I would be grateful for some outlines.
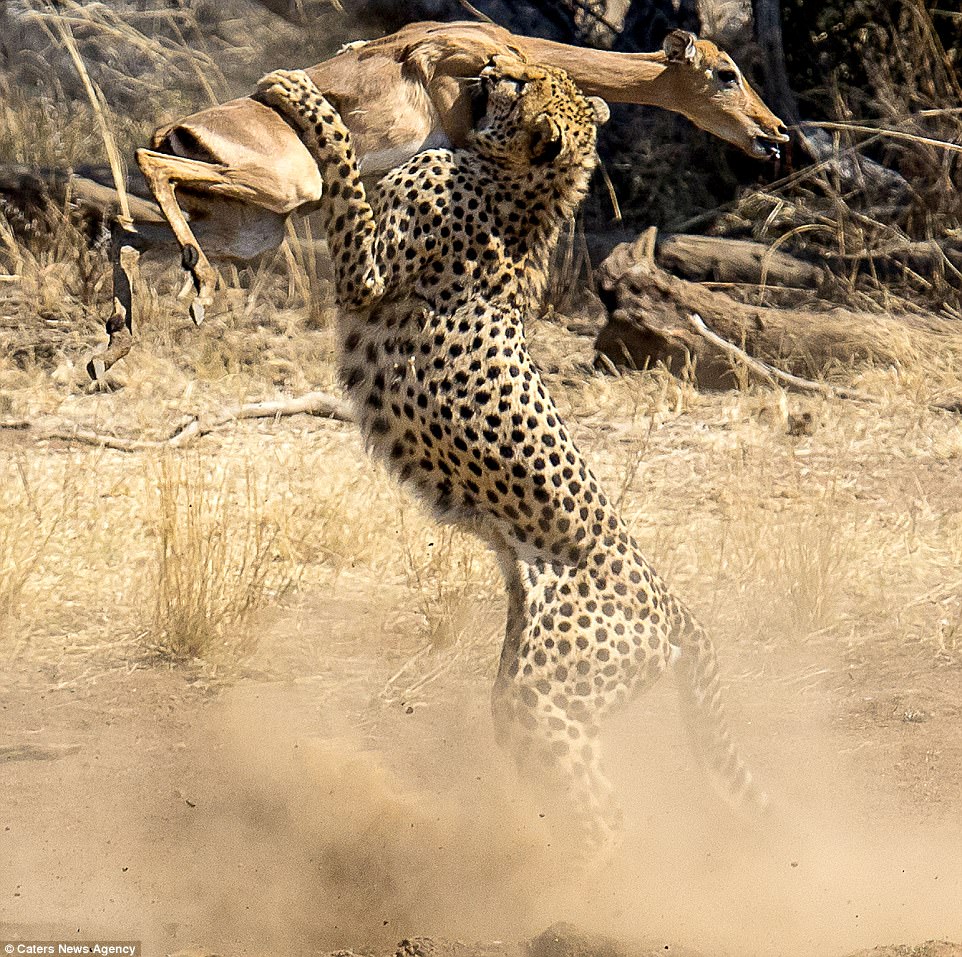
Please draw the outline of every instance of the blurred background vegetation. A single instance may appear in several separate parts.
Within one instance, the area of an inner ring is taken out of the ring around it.
[[[305,66],[333,55],[343,42],[385,33],[415,19],[471,19],[474,10],[517,32],[628,51],[657,49],[668,30],[679,25],[719,42],[732,53],[775,111],[793,126],[793,143],[780,164],[755,162],[673,115],[650,109],[617,106],[602,138],[601,157],[618,202],[599,179],[584,213],[588,228],[707,232],[760,239],[828,264],[841,283],[838,291],[866,308],[914,304],[957,318],[962,317],[962,204],[959,193],[962,164],[962,15],[943,0],[594,0],[453,0],[113,0],[11,0],[0,6],[0,163],[59,168],[105,163],[104,139],[70,50],[71,37],[102,100],[103,113],[125,158],[158,127],[203,106],[249,92],[258,76],[277,66]],[[15,228],[22,213],[0,204]]]

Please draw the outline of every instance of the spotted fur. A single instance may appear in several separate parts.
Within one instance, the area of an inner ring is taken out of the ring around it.
[[[291,120],[317,160],[327,192],[322,202],[343,316],[340,326],[340,375],[371,451],[442,520],[470,524],[497,552],[509,592],[508,623],[492,704],[499,738],[515,755],[522,771],[563,796],[588,840],[604,844],[617,824],[618,812],[602,770],[597,736],[602,720],[659,678],[679,646],[693,742],[724,793],[739,802],[764,800],[731,743],[721,705],[714,650],[703,630],[650,567],[568,433],[525,347],[524,317],[539,303],[560,229],[582,201],[595,161],[596,128],[608,116],[604,104],[584,96],[562,71],[500,57],[480,76],[480,117],[466,149],[425,151],[382,179],[368,198],[360,179],[350,137],[339,116],[303,72],[277,72],[262,80],[259,95]]]

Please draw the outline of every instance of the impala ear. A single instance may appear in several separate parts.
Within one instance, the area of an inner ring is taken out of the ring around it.
[[[607,103],[601,97],[591,96],[588,99],[593,111],[595,124],[598,126],[604,125],[610,118],[610,110]]]
[[[537,165],[546,164],[554,161],[561,154],[563,147],[563,141],[560,128],[547,114],[542,114],[537,120],[530,141],[530,153],[532,162]]]
[[[697,57],[696,36],[688,31],[677,29],[669,32],[666,36],[663,43],[663,50],[669,62],[680,63],[693,63]]]

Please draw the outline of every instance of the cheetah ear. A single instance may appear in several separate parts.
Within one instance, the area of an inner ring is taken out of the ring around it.
[[[591,96],[588,99],[594,113],[594,121],[597,126],[603,125],[609,121],[610,117],[610,110],[606,101],[599,97]]]
[[[669,32],[663,42],[663,50],[669,63],[684,63],[693,64],[698,54],[695,35],[687,31],[677,29]]]
[[[547,114],[541,114],[536,121],[530,141],[530,152],[532,164],[541,165],[553,162],[561,154],[563,147],[563,140],[560,128]]]

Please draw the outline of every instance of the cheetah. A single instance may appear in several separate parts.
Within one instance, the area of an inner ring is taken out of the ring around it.
[[[764,806],[767,800],[735,749],[724,717],[714,647],[702,628],[645,560],[624,522],[574,444],[526,348],[524,320],[544,296],[550,256],[563,226],[581,203],[596,162],[597,128],[609,115],[603,101],[583,95],[563,71],[498,56],[481,73],[475,95],[475,125],[464,150],[427,150],[382,178],[368,193],[360,177],[349,133],[335,110],[302,71],[275,71],[260,82],[258,96],[292,122],[316,160],[326,187],[322,206],[340,304],[338,373],[371,453],[443,521],[468,525],[495,550],[508,590],[507,628],[492,698],[496,735],[526,776],[560,798],[584,847],[602,848],[617,840],[620,812],[602,768],[599,732],[604,718],[648,688],[676,658],[693,747],[721,793],[737,806]]]

